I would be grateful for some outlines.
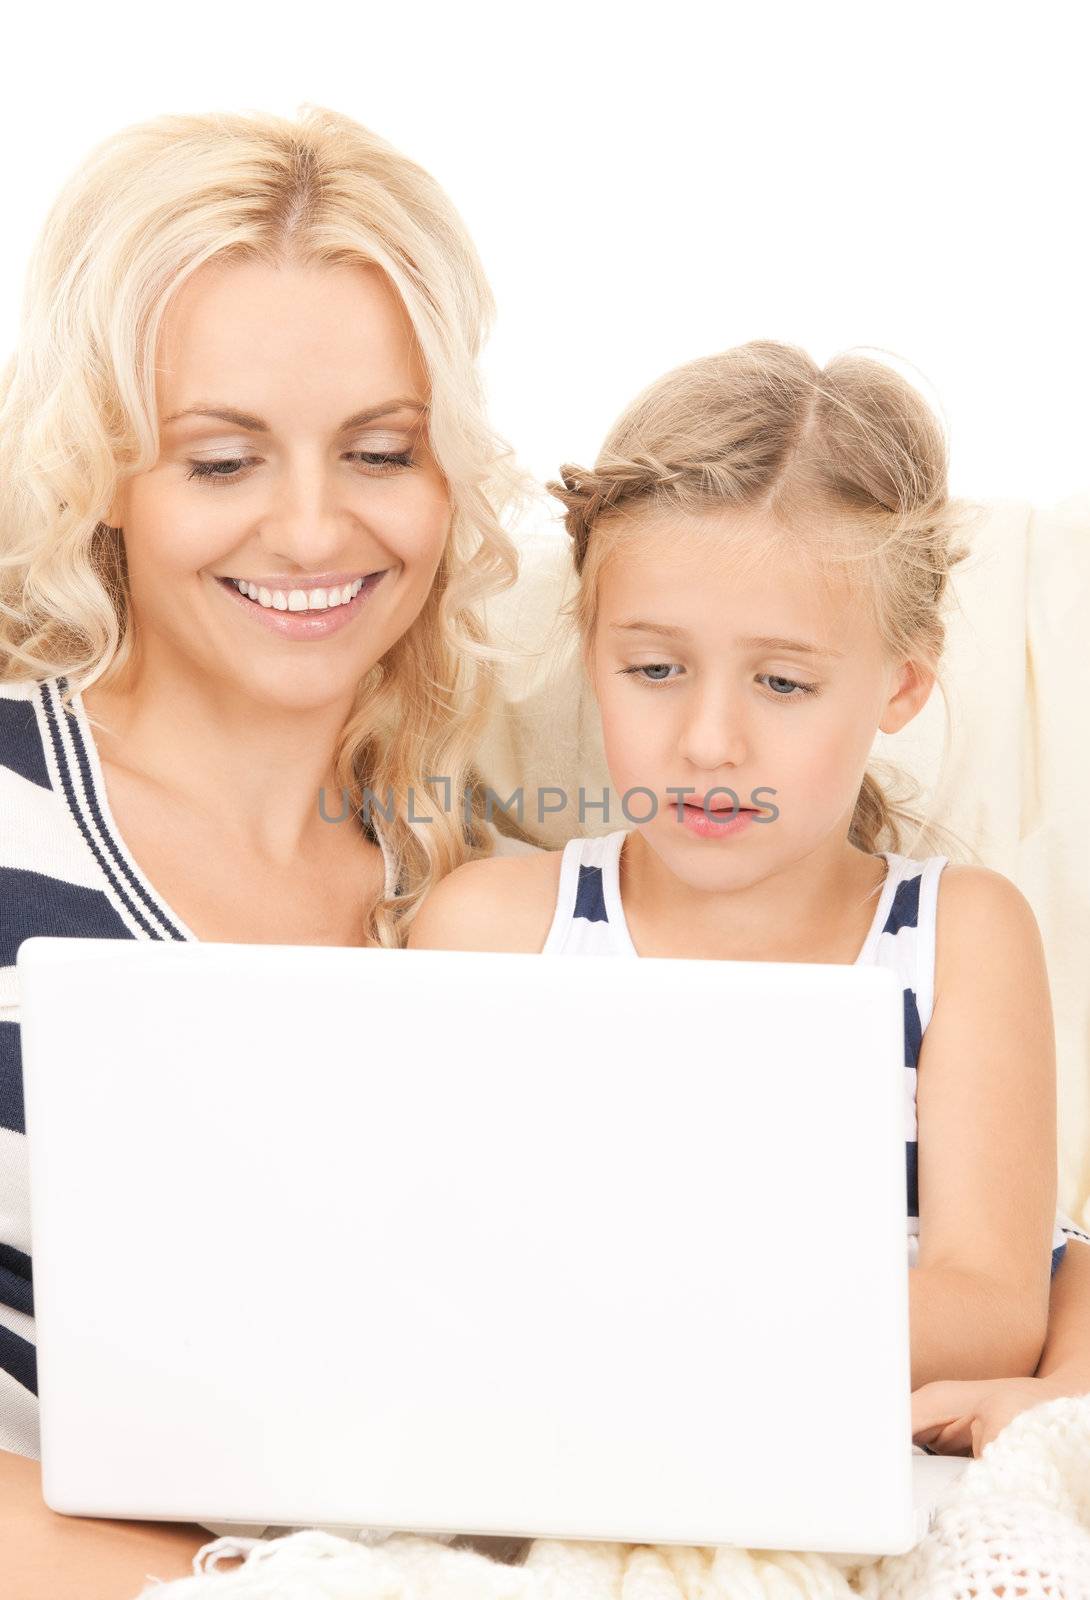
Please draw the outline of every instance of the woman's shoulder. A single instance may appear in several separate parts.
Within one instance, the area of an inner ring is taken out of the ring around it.
[[[35,680],[0,681],[0,768],[45,788],[51,788],[39,715],[42,685]]]
[[[499,855],[470,861],[452,871],[430,891],[413,919],[408,936],[409,948],[539,952],[543,946],[552,920],[559,884],[563,850],[539,850],[515,855]]]
[[[59,690],[57,680],[10,680],[0,682],[0,808],[8,825],[0,834],[10,845],[32,820],[37,827],[64,809],[64,798],[58,786],[55,759]]]
[[[16,678],[0,679],[0,702],[10,701],[37,702],[44,690],[58,688],[62,682],[57,676],[45,679],[27,678]]]

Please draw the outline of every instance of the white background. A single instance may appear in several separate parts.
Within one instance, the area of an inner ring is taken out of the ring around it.
[[[0,278],[0,352],[12,349],[28,249],[58,185],[96,141],[125,124],[160,112],[260,108],[292,115],[304,101],[332,106],[373,127],[438,176],[469,223],[497,297],[499,315],[485,365],[494,422],[538,477],[553,475],[561,461],[593,459],[607,425],[641,386],[677,362],[759,336],[802,343],[820,360],[854,345],[890,352],[942,410],[950,428],[955,493],[1050,503],[1089,487],[1090,337],[1086,312],[1089,118],[1083,5],[791,4],[533,5],[393,0],[342,5],[104,4],[60,17],[54,7],[18,7],[4,27],[8,68],[1,105],[6,211]]]

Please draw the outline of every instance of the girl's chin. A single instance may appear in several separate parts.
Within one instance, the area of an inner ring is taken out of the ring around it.
[[[740,870],[743,874],[759,859],[748,850],[735,849],[729,836],[720,839],[696,837],[686,828],[673,819],[658,818],[654,823],[633,828],[640,837],[640,846],[653,853],[672,876],[694,889],[712,891],[738,886]],[[752,826],[742,828],[738,843],[757,830]]]

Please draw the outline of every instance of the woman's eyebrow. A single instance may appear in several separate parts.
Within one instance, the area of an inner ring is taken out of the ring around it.
[[[201,416],[223,421],[250,432],[267,433],[271,431],[270,425],[261,418],[241,411],[233,407],[215,402],[202,401],[175,413],[165,419],[162,426],[166,427],[186,417]],[[358,412],[344,421],[338,431],[347,432],[380,418],[406,410],[424,412],[426,404],[415,397],[400,397]]]
[[[841,659],[844,653],[831,647],[823,647],[812,643],[773,636],[748,636],[735,640],[736,647],[786,651],[793,653]],[[630,622],[610,624],[613,629],[621,633],[642,632],[676,640],[684,640],[690,637],[686,629],[677,626],[645,620],[635,620]]]

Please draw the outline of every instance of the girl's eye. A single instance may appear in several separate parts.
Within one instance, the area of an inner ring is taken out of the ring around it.
[[[637,665],[622,670],[624,675],[634,675],[642,682],[655,683],[669,681],[666,676],[645,676],[649,674],[664,674],[669,673],[673,664],[659,663],[660,664]]]
[[[766,674],[762,674],[758,676],[767,680],[770,685],[777,685],[786,686],[788,690],[799,690],[800,694],[788,693],[782,693],[778,688],[773,690],[775,697],[785,700],[790,699],[798,699],[817,692],[816,686],[804,684],[781,676]]]
[[[797,700],[817,693],[817,686],[796,681],[778,675],[762,674],[758,677],[768,681],[773,697],[783,700]],[[648,683],[663,683],[671,680],[669,676],[676,664],[659,663],[632,666],[621,670],[624,675],[633,675],[640,681]],[[678,671],[685,670],[679,667]]]
[[[234,481],[244,475],[245,469],[258,464],[254,458],[232,458],[212,461],[190,461],[187,478],[202,480],[209,483],[222,483]],[[411,452],[357,452],[348,452],[347,458],[361,463],[370,476],[385,476],[413,465]]]

